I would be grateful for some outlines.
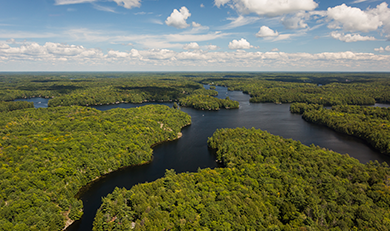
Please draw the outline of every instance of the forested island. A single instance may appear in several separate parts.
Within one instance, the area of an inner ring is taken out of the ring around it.
[[[314,146],[308,147],[299,142],[272,135],[264,131],[253,129],[218,129],[208,141],[209,147],[218,149],[217,158],[227,167],[215,169],[203,169],[195,173],[175,174],[174,170],[167,170],[165,177],[154,182],[135,186],[129,190],[117,188],[112,194],[103,199],[103,203],[95,218],[94,230],[257,230],[294,230],[298,229],[331,230],[387,230],[390,226],[390,170],[386,163],[372,162],[366,165],[360,163],[355,159]]]
[[[230,90],[240,90],[251,96],[250,103],[291,103],[291,112],[301,114],[306,121],[327,126],[338,132],[362,138],[384,154],[390,154],[389,109],[360,106],[378,103],[390,103],[390,75],[386,73],[35,73],[0,74],[0,230],[60,230],[83,215],[82,201],[74,197],[82,187],[104,175],[123,167],[148,163],[152,158],[151,145],[178,138],[181,128],[191,123],[191,117],[179,109],[178,105],[199,110],[239,109],[239,103],[229,98],[219,99],[216,86],[226,86]],[[278,229],[353,230],[370,229],[387,230],[390,225],[390,170],[386,163],[361,164],[356,159],[314,146],[309,146],[255,129],[218,129],[208,143],[210,147],[217,150],[217,161],[223,163],[224,167],[215,169],[201,169],[196,173],[177,174],[172,170],[167,170],[165,177],[154,182],[137,185],[130,189],[117,189],[105,198],[94,222],[94,230],[132,229],[137,230],[170,229],[223,230]],[[130,109],[114,109],[103,112],[90,107],[124,103],[145,103],[150,102],[174,102],[173,108],[159,105],[151,105]],[[12,100],[35,97],[47,98],[49,108],[34,109],[32,103]],[[210,85],[210,89],[204,89],[205,84]],[[330,110],[323,106],[334,106]]]

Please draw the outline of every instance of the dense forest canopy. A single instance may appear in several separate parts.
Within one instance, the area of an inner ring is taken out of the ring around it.
[[[344,105],[333,106],[331,110],[323,108],[323,105],[299,103],[295,103],[290,106],[290,112],[303,114],[302,116],[306,121],[327,126],[339,132],[358,137],[363,139],[384,154],[390,154],[390,108]]]
[[[61,230],[67,221],[78,219],[82,214],[82,202],[74,197],[81,187],[103,175],[124,166],[146,163],[151,160],[152,152],[151,145],[166,140],[176,139],[181,128],[191,122],[190,117],[181,111],[158,105],[129,109],[118,109],[102,112],[85,106],[109,104],[173,101],[176,109],[178,104],[198,109],[239,108],[238,101],[216,98],[215,85],[227,86],[229,90],[241,90],[251,96],[250,102],[297,103],[291,105],[291,112],[303,114],[305,120],[331,127],[337,131],[363,138],[383,153],[390,153],[389,109],[382,109],[347,105],[368,105],[376,103],[390,103],[390,73],[169,73],[158,73],[0,73],[0,230]],[[323,230],[368,229],[387,230],[390,225],[390,173],[387,165],[377,163],[361,164],[355,159],[313,146],[307,147],[296,141],[284,139],[259,130],[238,128],[217,130],[209,142],[209,146],[218,150],[217,159],[227,167],[213,170],[203,169],[195,173],[177,174],[170,169],[163,178],[151,183],[138,185],[129,190],[118,189],[104,199],[94,223],[94,230],[133,229],[137,230],[172,229],[220,230],[307,229]],[[17,98],[41,97],[50,99],[48,109],[32,109],[33,103],[13,102]],[[204,89],[203,84],[211,84],[210,90]],[[332,111],[322,108],[333,105]]]
[[[386,73],[263,73],[168,73],[70,73],[0,74],[0,82],[4,83],[0,87],[0,100],[5,101],[29,97],[43,97],[50,98],[49,106],[90,105],[110,104],[124,102],[139,103],[149,101],[177,101],[193,94],[213,95],[212,91],[205,91],[202,84],[229,86],[229,90],[241,90],[251,95],[251,102],[264,102],[287,103],[296,102],[315,103],[324,105],[359,104],[357,105],[373,104],[377,102],[390,103],[390,74]]]
[[[150,105],[132,109],[115,109],[103,112],[92,108],[77,106],[18,110],[0,114],[0,230],[61,230],[65,225],[66,218],[73,220],[79,219],[82,214],[82,202],[74,197],[79,189],[102,175],[126,166],[145,163],[151,160],[152,154],[151,145],[164,141],[176,139],[182,127],[191,123],[190,116],[183,112],[161,105]]]
[[[364,74],[360,75],[340,74],[337,77],[332,74],[323,74],[318,76],[310,76],[306,77],[298,76],[292,77],[285,76],[242,78],[213,78],[202,80],[203,83],[226,86],[231,90],[239,90],[251,95],[250,102],[257,103],[273,102],[274,103],[289,103],[296,102],[320,104],[329,106],[346,104],[355,105],[372,105],[376,102],[383,103],[390,103],[390,79],[388,74]]]
[[[237,128],[217,130],[208,142],[210,147],[218,149],[216,158],[225,164],[225,168],[200,170],[196,173],[175,174],[174,170],[167,170],[165,177],[154,182],[135,186],[129,190],[116,188],[114,192],[103,199],[103,203],[95,218],[94,230],[158,230],[298,230],[388,230],[390,226],[390,170],[386,163],[371,162],[365,166],[347,155],[343,155],[314,146],[308,147],[299,142],[272,135],[266,132],[254,129]]]

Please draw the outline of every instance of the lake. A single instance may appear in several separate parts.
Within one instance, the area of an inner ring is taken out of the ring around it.
[[[181,108],[181,110],[189,114],[192,118],[192,124],[182,130],[183,136],[179,140],[163,143],[154,147],[154,159],[150,164],[125,168],[112,173],[91,184],[80,193],[79,197],[84,203],[84,214],[81,220],[77,221],[68,227],[67,231],[82,230],[91,230],[94,217],[97,210],[101,204],[101,198],[112,192],[115,187],[130,189],[134,185],[141,183],[153,181],[164,176],[165,169],[175,169],[176,173],[185,172],[195,172],[200,168],[218,168],[213,151],[207,148],[207,139],[219,128],[252,127],[268,131],[273,134],[297,140],[306,145],[314,144],[341,153],[346,153],[364,163],[374,160],[390,162],[390,156],[380,154],[360,139],[337,133],[328,128],[306,122],[298,115],[289,113],[289,104],[278,104],[266,103],[254,104],[249,102],[249,95],[236,91],[229,92],[226,87],[217,87],[218,98],[230,97],[230,99],[239,101],[240,105],[239,109],[212,111],[202,111],[189,108]],[[114,104],[94,107],[100,110],[107,110],[118,107],[129,108],[141,106],[146,104]],[[171,107],[174,103],[162,103]]]

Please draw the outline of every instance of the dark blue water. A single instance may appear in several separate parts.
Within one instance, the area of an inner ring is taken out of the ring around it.
[[[48,103],[49,99],[47,98],[48,99],[44,98],[38,97],[37,98],[33,98],[19,99],[13,100],[16,101],[23,101],[32,102],[34,103],[34,107],[37,108],[46,108],[48,107]]]

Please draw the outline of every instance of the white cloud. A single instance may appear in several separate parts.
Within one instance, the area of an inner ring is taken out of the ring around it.
[[[98,10],[103,11],[114,13],[116,13],[116,12],[113,8],[109,7],[102,6],[97,4],[93,4],[93,7]]]
[[[234,40],[230,42],[229,43],[228,47],[230,47],[228,48],[234,50],[241,49],[249,49],[254,47],[251,45],[250,44],[246,39],[242,38],[239,40]]]
[[[386,46],[385,48],[382,47],[378,48],[374,48],[375,51],[382,53],[386,51],[390,51],[390,46]]]
[[[192,22],[192,26],[195,27],[202,27],[202,25],[198,23],[194,22]]]
[[[374,48],[374,52],[375,51],[382,53],[385,51],[383,47],[379,47],[381,48]]]
[[[190,42],[192,43],[186,44],[183,46],[183,49],[188,50],[195,50],[200,49],[200,45],[199,47],[198,43],[194,42]]]
[[[203,3],[201,3],[200,6],[202,8],[204,8],[205,7]]]
[[[242,26],[249,24],[251,24],[259,20],[261,18],[257,17],[245,17],[241,15],[236,18],[226,18],[231,21],[233,21],[228,24],[221,27],[221,29],[231,29]]]
[[[278,52],[280,50],[278,48],[274,48],[270,51],[273,52]]]
[[[187,24],[186,19],[191,16],[191,12],[190,14],[189,11],[184,5],[183,8],[182,6],[179,12],[177,9],[174,9],[170,16],[166,19],[165,23],[169,26],[171,26],[175,27],[179,29],[183,29],[189,26],[189,24]]]
[[[55,5],[65,5],[74,4],[87,3],[94,2],[97,0],[55,0]]]
[[[82,28],[72,29],[65,31],[61,34],[57,34],[58,37],[66,38],[68,41],[79,42],[85,42],[98,43],[102,42],[129,43],[129,42],[133,43],[135,47],[150,48],[182,48],[183,44],[181,43],[197,42],[213,40],[231,35],[228,33],[215,32],[197,33],[205,28],[201,27],[198,28],[192,28],[195,30],[186,31],[174,34],[139,34],[141,35],[133,34],[128,34],[122,31],[90,30],[86,28]],[[2,35],[0,32],[0,36]]]
[[[356,0],[351,3],[353,4],[357,4],[358,3],[365,2],[368,0]]]
[[[343,4],[332,8],[328,8],[327,12],[329,18],[334,20],[333,24],[330,24],[330,28],[337,28],[340,24],[344,30],[349,31],[358,31],[367,32],[377,30],[379,27],[384,26],[386,33],[390,33],[390,10],[388,7],[387,3],[383,2],[375,8],[371,9],[369,8],[364,11],[358,8],[354,7],[350,7]]]
[[[287,17],[285,15],[281,20],[282,24],[284,25],[286,29],[300,29],[308,27],[308,24],[304,21],[309,19],[311,15],[307,13],[301,12],[300,12],[291,17]]]
[[[222,6],[229,2],[231,0],[215,0],[215,5],[218,7]]]
[[[125,8],[130,9],[134,7],[140,7],[141,5],[141,0],[110,0],[108,1],[113,1],[117,3],[117,5],[121,6]],[[99,0],[55,0],[55,5],[64,5],[75,4],[86,3],[90,3],[98,1]]]
[[[237,10],[239,12],[244,14],[255,13],[259,15],[276,16],[295,12],[313,10],[319,5],[312,0],[282,0],[284,1],[278,0],[215,0],[215,5],[219,7],[224,5],[230,3],[230,6]]]
[[[59,60],[67,60],[82,61],[86,59],[91,60],[96,58],[100,59],[103,58],[103,54],[100,50],[92,48],[93,49],[87,49],[82,46],[72,45],[68,45],[57,43],[47,42],[43,45],[39,45],[36,41],[35,42],[23,44],[18,47],[12,47],[8,45],[0,44],[0,56],[7,59],[22,60],[52,61]]]
[[[266,26],[262,26],[259,31],[256,35],[256,37],[275,37],[279,35],[280,34],[276,31],[273,31],[273,30]]]
[[[210,45],[205,46],[205,49],[210,50],[217,50],[218,48],[218,46],[210,44]]]
[[[280,34],[280,35],[276,37],[273,41],[277,41],[290,39],[292,36],[296,36],[298,35],[290,34]]]
[[[376,40],[375,37],[369,36],[362,36],[359,34],[345,34],[334,31],[329,35],[335,39],[337,39],[344,42],[350,42],[367,41],[374,41]]]
[[[124,7],[125,8],[130,9],[134,7],[140,7],[141,5],[141,0],[112,0],[114,1],[120,6]]]
[[[237,50],[228,52],[205,50],[200,49],[177,52],[167,49],[155,49],[143,50],[131,49],[131,51],[126,51],[110,50],[104,54],[101,50],[92,48],[87,48],[77,45],[67,45],[48,42],[42,45],[34,42],[16,45],[11,45],[4,43],[0,43],[0,67],[4,70],[21,70],[20,66],[26,70],[40,70],[38,67],[48,68],[54,65],[57,70],[104,70],[103,67],[107,70],[131,70],[151,70],[154,66],[158,71],[168,66],[168,70],[177,70],[177,67],[182,67],[182,70],[199,70],[200,67],[210,70],[303,70],[358,70],[379,70],[390,71],[390,56],[382,54],[350,52],[352,51],[337,52],[307,53],[291,53],[279,52],[275,48],[270,52],[249,52],[242,50]],[[390,51],[390,46],[382,49]],[[23,61],[23,65],[19,64]]]

